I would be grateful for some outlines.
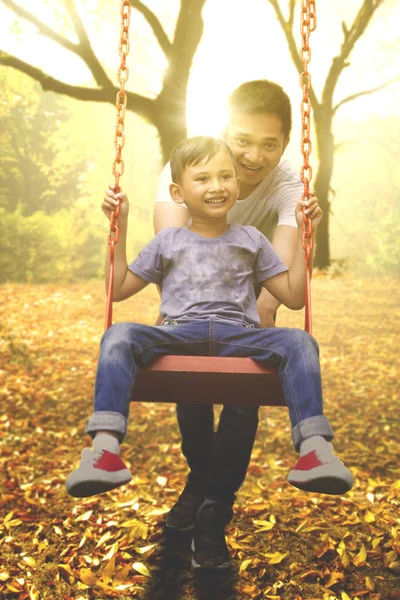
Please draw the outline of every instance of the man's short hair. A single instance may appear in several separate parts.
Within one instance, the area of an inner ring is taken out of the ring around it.
[[[231,118],[235,113],[258,114],[266,113],[271,114],[275,114],[282,120],[282,127],[285,138],[289,136],[291,130],[292,122],[291,106],[290,99],[281,86],[273,82],[266,80],[252,80],[244,83],[233,91],[228,100],[228,107]]]
[[[235,159],[228,145],[223,141],[219,139],[207,136],[198,136],[182,140],[173,148],[170,157],[170,162],[172,181],[175,183],[179,182],[183,172],[187,167],[196,165],[205,159],[208,161],[221,151],[226,153],[230,158],[236,174],[237,169]]]

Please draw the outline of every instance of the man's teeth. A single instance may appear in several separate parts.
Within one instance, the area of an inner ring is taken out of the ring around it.
[[[262,167],[251,167],[247,165],[244,165],[245,168],[251,171],[257,171]]]
[[[225,200],[225,198],[219,198],[215,199],[212,199],[206,200],[206,203],[215,203],[215,204],[219,203],[223,203]]]

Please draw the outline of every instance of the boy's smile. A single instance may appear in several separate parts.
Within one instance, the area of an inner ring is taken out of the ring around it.
[[[238,174],[241,182],[240,199],[246,198],[257,186],[265,176],[271,172],[278,165],[289,140],[284,137],[281,120],[277,115],[266,113],[257,114],[235,113],[226,132],[226,140],[236,159],[238,167]]]

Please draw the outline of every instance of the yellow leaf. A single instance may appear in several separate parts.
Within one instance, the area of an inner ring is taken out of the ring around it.
[[[104,556],[102,560],[110,560],[115,554],[118,550],[119,543],[117,542],[115,542],[111,547],[107,554]]]
[[[81,521],[85,521],[89,520],[89,519],[93,512],[93,510],[89,510],[82,515],[76,518],[75,521],[77,522]]]
[[[366,576],[366,586],[370,591],[374,591],[375,587],[375,585],[373,581],[370,577],[371,576]]]
[[[339,580],[340,581],[344,579],[344,574],[340,572],[336,571],[334,571],[330,573],[330,576],[328,581],[325,585],[329,588],[336,584]]]
[[[111,538],[111,532],[109,531],[107,531],[100,539],[97,544],[96,547],[97,548],[103,544]]]
[[[89,586],[93,586],[96,582],[97,579],[95,574],[93,573],[91,569],[87,568],[84,568],[80,569],[80,579],[81,581]]]
[[[113,580],[113,585],[115,585],[124,581],[128,578],[130,570],[130,565],[128,564],[121,568],[116,574]]]
[[[141,554],[143,554],[147,552],[151,549],[158,545],[156,544],[151,544],[144,547],[138,548],[140,547],[135,548],[135,551]]]
[[[240,573],[246,570],[249,565],[251,564],[252,560],[253,559],[245,559],[241,564],[239,569],[239,573]]]
[[[28,557],[23,557],[23,559],[29,566],[33,568],[36,567],[36,562],[34,558],[30,557],[26,556]]]
[[[5,572],[1,572],[0,575],[0,579],[1,581],[5,581],[10,578],[10,577],[9,573]]]
[[[33,585],[29,592],[30,598],[30,600],[39,600],[39,592]]]
[[[366,545],[362,544],[359,553],[353,557],[353,564],[355,564],[357,566],[365,562],[367,556],[365,546]]]
[[[350,558],[346,550],[343,550],[341,557],[341,561],[344,567],[347,568],[349,567],[350,563]]]
[[[370,511],[366,511],[364,518],[365,522],[370,523],[375,521],[375,515]]]
[[[69,575],[74,576],[74,574],[70,565],[66,564],[58,564],[57,566],[61,569],[67,572]]]
[[[149,571],[147,567],[142,563],[138,562],[136,562],[132,564],[132,568],[135,570],[139,573],[147,577],[149,577],[151,576]]]
[[[341,600],[351,600],[351,599],[346,592],[342,591],[341,594]]]
[[[278,564],[283,561],[285,557],[289,554],[289,552],[283,553],[275,552],[277,553],[274,553],[268,562],[270,563],[268,564]]]
[[[103,567],[99,573],[99,577],[104,581],[107,583],[111,580],[114,574],[115,568],[115,557],[114,555],[110,561]]]
[[[308,519],[307,519],[301,523],[297,528],[295,531],[297,532],[301,530],[308,521]]]

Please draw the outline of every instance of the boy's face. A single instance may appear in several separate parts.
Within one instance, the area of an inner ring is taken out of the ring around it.
[[[186,204],[193,218],[201,219],[207,221],[214,221],[224,217],[236,202],[239,192],[239,181],[231,158],[225,151],[220,151],[209,160],[205,159],[196,165],[186,167],[181,176],[179,183],[173,183],[170,187],[171,196],[177,202]]]
[[[251,192],[261,181],[269,173],[278,165],[282,155],[289,141],[289,137],[285,139],[282,129],[282,121],[276,114],[272,113],[253,114],[235,113],[226,131],[225,139],[236,159],[238,167],[238,174],[242,187]]]

